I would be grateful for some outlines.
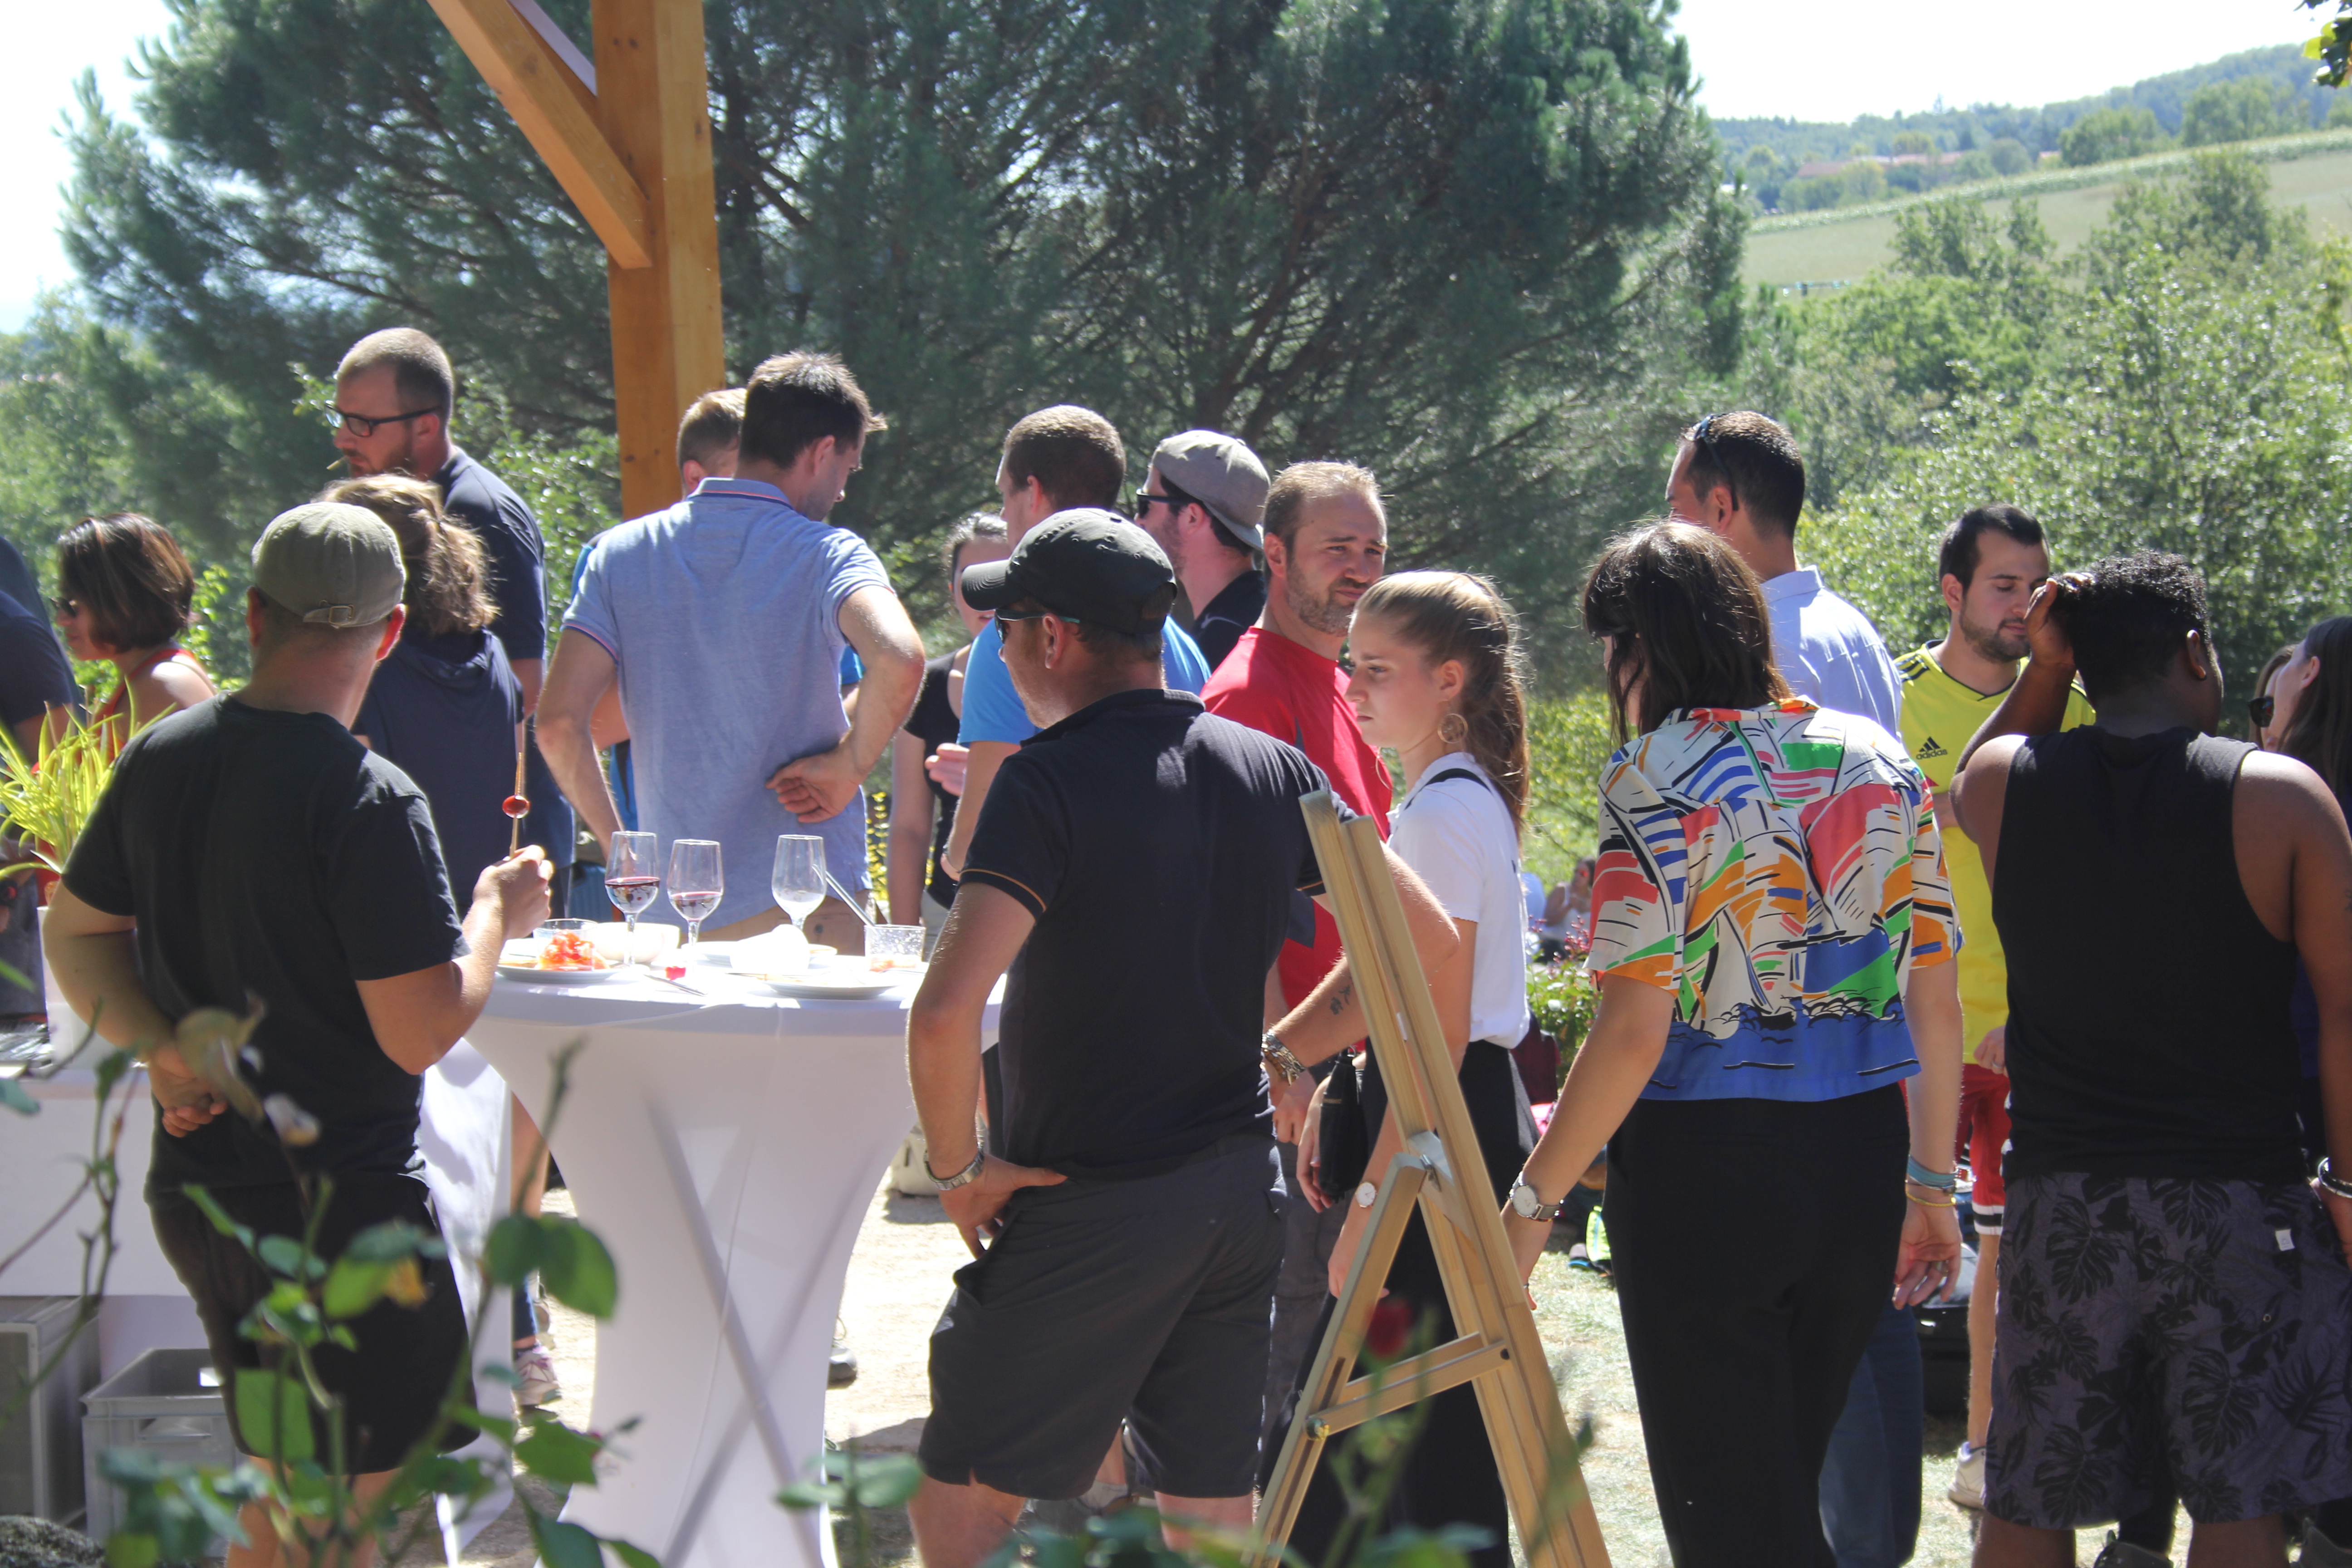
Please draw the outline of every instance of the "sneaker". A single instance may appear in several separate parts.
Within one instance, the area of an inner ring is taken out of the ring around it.
[[[2108,1532],[2105,1544],[2094,1561],[2092,1568],[2172,1568],[2169,1558],[2138,1546],[2120,1541],[2113,1530]]]
[[[1982,1510],[1985,1458],[1983,1450],[1964,1444],[1958,1461],[1954,1479],[1947,1493],[1950,1501],[1963,1508],[1979,1510]]]
[[[1595,1268],[1586,1245],[1580,1242],[1572,1245],[1569,1251],[1568,1265],[1572,1270],[1594,1271]]]
[[[534,1348],[515,1353],[513,1366],[517,1378],[515,1398],[518,1405],[526,1407],[536,1407],[562,1398],[562,1391],[555,1367],[548,1352],[542,1348]]]
[[[858,1375],[858,1363],[853,1352],[841,1340],[835,1339],[833,1343],[829,1361],[827,1388],[841,1388],[855,1384]]]

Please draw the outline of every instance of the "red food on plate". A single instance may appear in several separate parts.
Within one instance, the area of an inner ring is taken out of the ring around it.
[[[541,949],[539,957],[539,967],[548,970],[583,971],[602,969],[607,966],[597,953],[592,942],[580,931],[562,931],[550,938]]]

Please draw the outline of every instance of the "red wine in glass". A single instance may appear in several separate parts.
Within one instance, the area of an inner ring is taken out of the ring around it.
[[[650,876],[608,877],[604,883],[610,900],[627,916],[634,917],[650,907],[657,893],[660,878]]]

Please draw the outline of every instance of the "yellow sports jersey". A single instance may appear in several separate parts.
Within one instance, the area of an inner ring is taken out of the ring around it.
[[[1992,916],[1990,891],[1978,848],[1943,808],[1955,766],[1970,739],[1999,705],[2005,692],[1979,693],[1947,673],[1935,658],[1936,643],[1904,655],[1895,664],[1902,681],[1901,739],[1936,792],[1954,904],[1964,939],[1958,959],[1966,1061],[1975,1062],[1977,1044],[1989,1030],[2005,1024],[2008,1012],[2005,960]],[[2093,722],[2094,711],[2079,685],[2072,691],[2063,727],[2069,729]]]

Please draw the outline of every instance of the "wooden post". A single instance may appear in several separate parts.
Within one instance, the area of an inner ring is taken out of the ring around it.
[[[1530,1568],[1609,1568],[1606,1552],[1436,1014],[1373,821],[1360,816],[1342,826],[1328,792],[1301,800],[1404,1147],[1387,1173],[1259,1510],[1251,1568],[1276,1568],[1325,1442],[1348,1428],[1465,1383],[1471,1384]],[[1458,1337],[1367,1375],[1351,1376],[1398,1243],[1416,1205],[1428,1232]]]
[[[679,495],[675,432],[685,409],[697,396],[726,385],[703,14],[700,0],[593,0],[597,118],[604,137],[646,195],[650,265],[635,268],[607,256],[623,514],[633,518],[668,505]]]

